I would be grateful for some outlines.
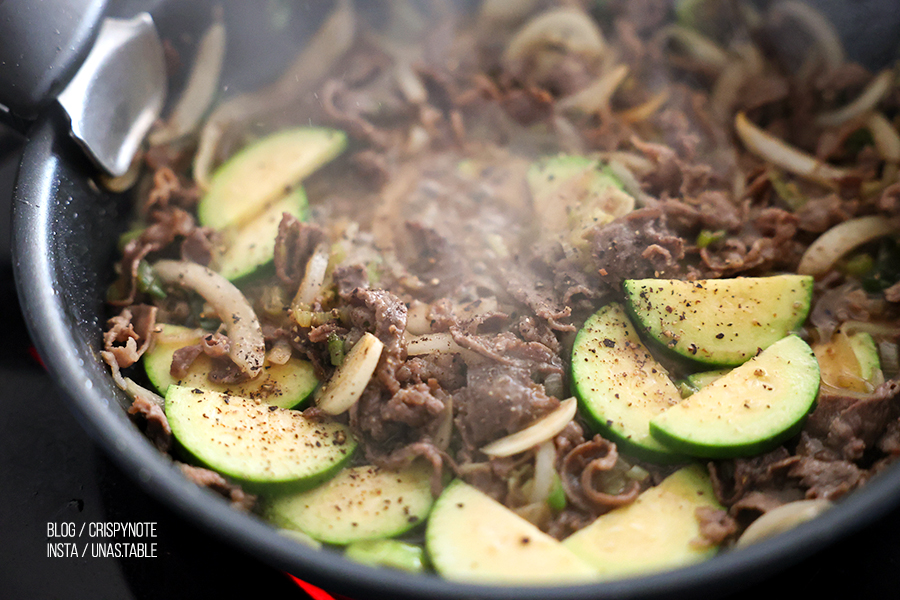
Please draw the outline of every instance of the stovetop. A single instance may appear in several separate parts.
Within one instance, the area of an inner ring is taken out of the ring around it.
[[[30,345],[15,295],[9,249],[9,212],[18,141],[0,128],[0,358],[0,597],[14,599],[166,599],[232,597],[236,590],[253,590],[256,597],[274,600],[309,597],[284,574],[201,531],[146,494],[112,463],[84,432],[65,406],[64,398],[29,351]],[[802,593],[810,597],[832,598],[841,595],[881,598],[897,597],[900,586],[900,507],[885,518],[773,576],[765,573],[743,583],[729,600],[756,600],[776,592]],[[66,545],[70,540],[69,522],[77,529],[123,523],[152,523],[156,537],[142,537],[146,553],[154,542],[152,557],[91,556],[97,548],[82,556],[72,556]]]

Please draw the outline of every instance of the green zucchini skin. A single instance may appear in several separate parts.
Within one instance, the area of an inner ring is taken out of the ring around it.
[[[649,425],[652,436],[667,447],[694,457],[717,459],[754,456],[771,450],[793,437],[802,429],[807,414],[812,410],[819,390],[820,376],[818,364],[810,347],[799,337],[791,335],[773,344],[756,357],[709,384],[667,411],[653,418]]]
[[[351,459],[357,444],[346,426],[338,423],[317,423],[307,420],[300,411],[283,409],[249,399],[197,388],[170,385],[166,395],[165,412],[174,436],[183,449],[197,462],[239,483],[246,489],[255,493],[285,493],[312,488],[338,473]]]
[[[347,147],[347,135],[339,130],[315,127],[303,127],[281,131],[263,138],[244,148],[229,159],[213,175],[209,189],[198,205],[198,218],[202,225],[221,230],[233,226],[239,226],[256,216],[268,205],[282,197],[309,175],[336,157]]]
[[[345,545],[361,541],[385,539],[401,535],[425,521],[434,501],[431,491],[432,465],[419,461],[396,473],[373,466],[349,467],[324,484],[313,489],[294,494],[282,494],[265,499],[264,512],[270,520],[282,527],[300,531],[321,542],[339,545]]]
[[[724,367],[740,365],[800,327],[809,313],[812,297],[813,277],[798,275],[776,275],[778,276],[691,281],[660,279],[626,280],[623,285],[628,313],[637,328],[657,347],[672,356],[710,367]]]
[[[614,302],[601,309],[587,320],[576,336],[572,352],[571,371],[572,387],[578,400],[582,416],[588,421],[592,430],[615,442],[619,449],[646,461],[663,464],[676,464],[689,460],[650,436],[649,420],[680,401],[681,395],[663,367],[659,365],[641,341],[621,305]]]
[[[150,381],[161,395],[165,396],[171,384],[200,388],[261,401],[282,408],[297,408],[306,404],[320,384],[309,361],[292,357],[285,365],[266,364],[256,379],[234,384],[221,384],[210,381],[208,377],[212,364],[208,356],[201,355],[196,358],[184,378],[177,380],[169,373],[174,352],[182,347],[198,343],[205,331],[171,324],[159,324],[160,333],[153,345],[144,355],[141,362]]]

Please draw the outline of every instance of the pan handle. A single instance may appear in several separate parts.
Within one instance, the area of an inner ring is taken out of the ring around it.
[[[0,0],[0,106],[0,120],[3,120],[4,107],[16,118],[32,121],[51,103],[77,72],[93,44],[110,0]]]

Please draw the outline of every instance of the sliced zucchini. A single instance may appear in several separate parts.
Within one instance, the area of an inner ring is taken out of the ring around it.
[[[812,345],[820,368],[822,383],[837,389],[845,389],[863,393],[870,392],[885,379],[881,371],[879,354],[874,340],[868,332],[846,333],[840,328],[828,342]]]
[[[595,159],[577,155],[560,155],[544,158],[532,164],[527,173],[526,178],[540,223],[544,231],[564,235],[576,248],[587,245],[582,235],[593,226],[607,223],[632,211],[635,205],[635,199],[624,190],[621,181],[608,167]]]
[[[804,418],[814,404],[819,387],[819,368],[811,348],[799,337],[791,335],[771,345],[760,354],[651,420],[650,431],[657,440],[676,451],[693,456],[708,458],[727,458],[756,455],[772,449],[798,432],[802,426]]]
[[[342,131],[324,128],[303,127],[284,131],[270,135],[245,148],[222,165],[214,174],[208,191],[198,204],[198,217],[202,225],[220,229],[247,222],[316,170],[340,154],[346,146],[347,138]]]
[[[299,219],[304,219],[307,208],[307,199],[303,187],[298,188],[265,208],[263,212],[241,225],[227,228],[223,231],[224,244],[214,259],[220,274],[232,281],[255,274],[273,261],[275,244],[283,214],[287,213]]]
[[[364,540],[352,543],[346,547],[344,556],[351,560],[372,566],[380,566],[413,573],[422,573],[425,569],[425,557],[424,550],[419,546],[392,539],[380,539],[378,540]]]
[[[564,540],[563,545],[597,570],[603,579],[612,579],[673,569],[704,560],[716,554],[716,546],[706,547],[697,545],[700,535],[699,523],[695,513],[699,507],[721,508],[717,501],[705,468],[695,465],[682,468],[668,477],[659,485],[644,491],[634,503],[614,510],[601,516],[592,523]]]
[[[353,542],[393,537],[402,534],[425,520],[433,504],[430,483],[433,469],[429,463],[417,462],[402,471],[394,472],[371,466],[348,468],[321,486],[301,493],[271,497],[266,503],[265,512],[269,519],[281,527],[301,531],[313,538],[326,543],[345,545]]]
[[[813,277],[797,275],[779,275],[769,277],[690,281],[654,279],[628,280],[624,282],[628,310],[638,328],[646,333],[663,347],[691,360],[711,365],[732,366],[741,364],[802,325],[810,309]]]
[[[347,463],[357,445],[347,426],[337,423],[318,423],[306,419],[301,412],[283,409],[249,399],[196,388],[170,385],[166,395],[165,412],[174,436],[180,444],[198,460],[213,470],[241,482],[249,489],[263,491],[305,489],[318,484],[332,476]]]
[[[662,413],[681,400],[681,395],[663,367],[655,360],[641,341],[620,304],[612,303],[590,317],[576,335],[572,353],[572,375],[573,387],[583,413],[595,431],[617,443],[623,451],[652,462],[673,463],[686,459],[660,443],[650,435],[649,426],[650,419]]]
[[[209,335],[206,331],[162,323],[154,345],[145,354],[142,360],[148,378],[161,395],[165,396],[170,385],[174,384],[248,398],[283,408],[295,408],[312,396],[318,385],[312,364],[308,361],[292,357],[283,365],[265,363],[259,376],[251,380],[235,384],[221,384],[210,381],[208,376],[212,368],[211,358],[202,354],[195,359],[185,377],[176,380],[170,373],[173,355],[177,349],[198,343],[203,335]]]
[[[718,370],[704,371],[691,374],[685,377],[682,388],[682,395],[687,396],[695,393],[705,386],[720,378],[729,372],[729,369],[716,369]]]
[[[541,585],[582,583],[596,579],[597,575],[594,569],[555,539],[544,533],[532,524],[477,489],[459,480],[454,480],[444,491],[435,504],[426,528],[426,548],[433,566],[445,578],[458,581],[511,585]]]

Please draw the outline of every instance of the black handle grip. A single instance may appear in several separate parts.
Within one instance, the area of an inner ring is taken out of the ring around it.
[[[15,116],[32,121],[49,104],[71,79],[87,55],[97,34],[109,0],[0,0],[0,104],[6,106]]]

